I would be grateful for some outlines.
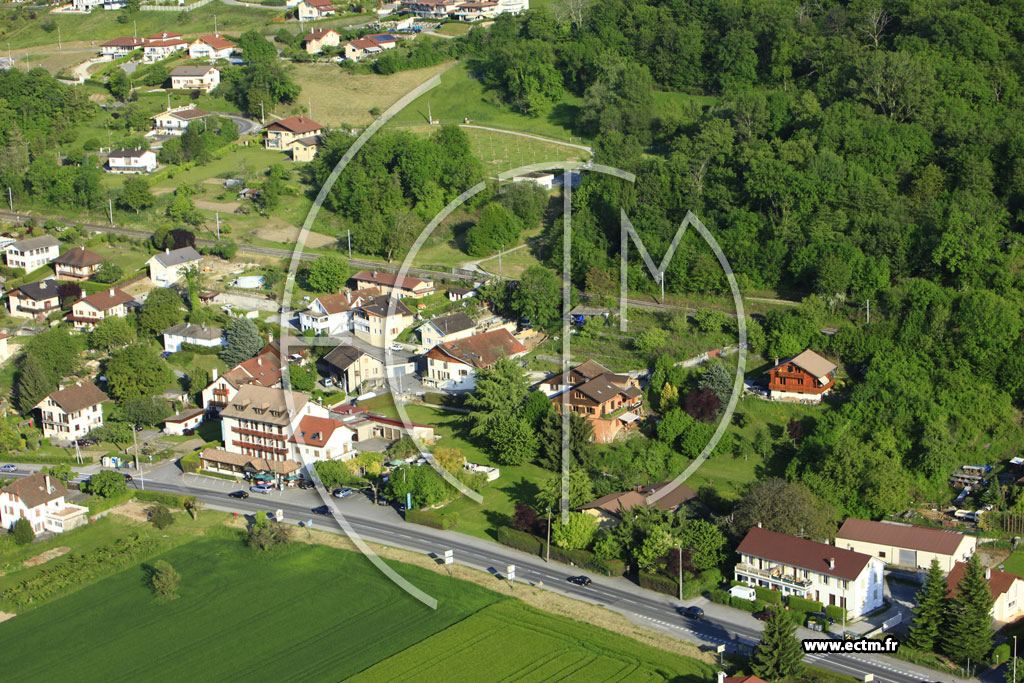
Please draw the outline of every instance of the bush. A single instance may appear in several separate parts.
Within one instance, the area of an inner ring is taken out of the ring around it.
[[[28,545],[35,539],[35,534],[31,524],[27,518],[18,518],[14,524],[12,530],[12,534],[15,542],[19,545]]]
[[[496,540],[502,544],[529,553],[539,556],[543,554],[544,543],[533,535],[505,526],[497,528],[497,533]]]
[[[638,573],[638,585],[643,588],[674,596],[678,595],[678,581],[656,574],[651,574],[642,571]]]
[[[787,605],[793,610],[805,612],[822,612],[822,603],[817,601],[810,600],[793,595],[792,595],[787,598]]]
[[[122,504],[132,499],[134,491],[128,490],[108,497],[96,496],[91,497],[85,503],[89,510],[89,515],[95,515]]]
[[[181,343],[180,350],[173,355],[175,359],[183,358],[184,357],[178,354],[183,354],[186,352],[193,354],[214,355],[218,354],[224,348],[220,346],[212,347],[207,347],[189,343]],[[192,358],[190,356],[186,362],[191,362]]]
[[[711,590],[708,597],[713,602],[720,604],[730,605],[731,597],[727,591],[719,589]]]
[[[756,601],[751,601],[741,598],[735,597],[731,597],[729,604],[734,607],[751,613],[761,611],[758,607],[760,604],[762,610],[764,602]]]
[[[160,503],[172,508],[178,507],[185,508],[187,503],[195,503],[197,497],[193,496],[146,490],[135,491],[135,499],[141,502],[149,502]]]
[[[995,667],[1009,660],[1011,655],[1011,649],[1009,643],[1004,643],[994,648],[991,657],[991,662]]]
[[[553,545],[550,551],[550,558],[566,564],[571,564],[584,569],[607,576],[622,576],[625,572],[625,565],[621,560],[615,559],[606,560],[598,557],[586,550],[568,550],[559,548]]]
[[[845,617],[845,611],[842,607],[829,605],[825,607],[825,612],[827,616],[837,622],[843,621]]]
[[[761,587],[754,586],[754,589],[756,594],[759,599],[770,605],[781,605],[783,596],[781,592]]]
[[[168,508],[164,504],[160,504],[147,509],[147,514],[150,522],[158,529],[163,529],[172,524],[174,520],[173,516]]]
[[[193,452],[181,457],[178,462],[183,472],[188,473],[193,473],[198,471],[200,467],[200,458],[198,452]]]
[[[405,521],[422,525],[437,529],[446,530],[457,526],[458,516],[453,513],[440,513],[428,511],[411,510],[407,510],[405,514]]]
[[[150,584],[154,592],[161,598],[167,600],[171,600],[177,597],[176,593],[180,580],[180,576],[176,571],[171,564],[163,560],[159,560],[154,563],[150,580]]]

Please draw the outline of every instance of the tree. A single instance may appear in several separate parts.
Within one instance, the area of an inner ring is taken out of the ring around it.
[[[522,274],[518,288],[513,292],[512,305],[516,313],[530,321],[535,328],[551,329],[558,323],[561,307],[561,284],[559,276],[542,266],[534,265],[526,269]]]
[[[662,328],[652,326],[642,331],[634,340],[634,346],[639,352],[645,356],[651,357],[655,355],[663,349],[669,344],[670,340],[668,333]]]
[[[765,624],[761,639],[751,664],[751,670],[759,677],[768,681],[778,681],[797,676],[803,672],[803,653],[801,643],[796,637],[796,624],[780,609],[772,611]]]
[[[525,464],[535,459],[539,446],[536,431],[525,419],[513,417],[500,418],[488,433],[488,437],[494,450],[494,456],[499,464],[512,466]]]
[[[695,519],[687,522],[680,540],[683,548],[688,549],[690,554],[690,561],[694,569],[701,571],[717,566],[724,560],[723,548],[726,542],[725,537],[717,526],[705,520]]]
[[[108,78],[107,87],[111,94],[119,101],[124,102],[128,100],[131,92],[131,83],[129,77],[125,71],[119,67],[115,67],[111,72]]]
[[[522,414],[522,407],[528,393],[528,381],[523,368],[513,360],[506,357],[502,357],[489,367],[477,370],[474,391],[466,397],[466,405],[470,410],[468,418],[473,424],[471,435],[491,440],[492,433],[507,420],[518,420]]]
[[[48,467],[45,466],[40,469],[41,474],[46,474],[59,479],[63,482],[66,483],[76,476],[70,465],[66,463],[61,464]]]
[[[110,351],[114,349],[123,347],[135,341],[136,337],[135,331],[126,318],[111,316],[100,320],[89,335],[89,344],[92,349],[103,351]]]
[[[133,442],[134,429],[126,423],[110,421],[99,427],[93,429],[90,433],[91,436],[101,441],[105,441],[113,444],[123,450]]]
[[[599,524],[596,517],[579,512],[570,512],[566,524],[562,524],[560,516],[553,518],[551,533],[552,543],[561,548],[569,550],[585,549],[591,544],[597,532]]]
[[[668,530],[660,526],[655,526],[646,530],[641,541],[634,549],[633,558],[639,568],[646,570],[652,569],[668,552],[674,542]]]
[[[117,282],[123,278],[123,269],[116,263],[112,261],[104,260],[90,278],[94,281],[105,284],[111,284]]]
[[[27,518],[21,517],[16,520],[11,529],[14,540],[17,545],[27,545],[33,542],[35,535],[31,523]]]
[[[149,292],[138,318],[139,327],[141,331],[153,335],[158,335],[163,330],[183,322],[184,317],[181,298],[177,292],[170,288],[155,288]]]
[[[938,561],[933,559],[922,588],[916,592],[913,622],[910,628],[908,644],[914,648],[926,652],[934,650],[939,641],[948,590],[945,575]]]
[[[238,41],[238,45],[246,61],[251,63],[264,62],[274,62],[277,58],[277,51],[272,42],[266,39],[259,31],[252,29],[242,34]]]
[[[532,182],[517,182],[504,186],[500,199],[501,204],[519,219],[521,226],[528,228],[536,227],[540,222],[548,201],[548,196],[544,189]]]
[[[523,406],[522,415],[527,424],[531,426],[535,430],[539,429],[545,417],[556,411],[550,398],[543,391],[535,390],[529,392],[528,396]]]
[[[173,567],[172,565],[164,560],[157,560],[153,566],[150,580],[150,584],[154,592],[163,600],[172,600],[177,597],[176,593],[180,582],[180,576]]]
[[[153,397],[137,396],[122,400],[117,407],[121,419],[134,425],[154,426],[173,414],[167,401],[162,398]]]
[[[247,533],[247,543],[261,552],[275,547],[287,544],[291,539],[291,528],[281,522],[268,520],[262,511],[256,511],[254,522],[249,527]]]
[[[121,473],[111,470],[103,470],[91,476],[86,487],[88,493],[102,497],[107,498],[114,496],[127,490],[127,485],[124,477]]]
[[[716,309],[697,309],[694,314],[694,318],[700,330],[708,333],[721,331],[729,317],[723,312]]]
[[[348,278],[348,267],[343,259],[334,255],[321,255],[310,265],[306,278],[306,284],[311,291],[322,293],[335,293],[341,290]]]
[[[226,332],[226,345],[219,355],[224,362],[231,366],[236,365],[255,356],[262,346],[262,341],[255,324],[252,320],[245,318],[233,318],[228,325]]]
[[[122,208],[135,211],[137,215],[144,209],[148,208],[153,205],[155,199],[150,190],[149,182],[144,176],[138,175],[133,175],[125,181],[117,202]]]
[[[212,380],[210,371],[200,366],[193,366],[188,373],[188,389],[190,397],[195,405],[202,405],[202,391],[211,384]]]
[[[495,252],[503,248],[510,248],[517,243],[522,228],[518,218],[509,211],[502,203],[491,203],[484,208],[478,221],[467,232],[466,238],[467,252],[472,256],[484,256]]]
[[[737,535],[742,535],[760,523],[763,528],[785,534],[814,539],[832,538],[836,529],[838,514],[835,508],[817,498],[805,485],[776,478],[770,478],[750,486],[733,515],[733,528]]]
[[[202,223],[203,219],[202,215],[195,206],[191,197],[186,194],[179,194],[176,192],[174,197],[167,209],[166,215],[177,223],[182,223],[194,226],[198,226]]]
[[[733,389],[734,379],[730,372],[722,365],[718,363],[713,363],[706,368],[701,374],[698,379],[697,384],[698,389],[704,390],[708,389],[714,392],[722,406],[727,405]]]
[[[318,375],[315,368],[311,365],[290,364],[288,369],[290,382],[292,390],[304,392],[312,392],[316,387],[316,383],[318,379]]]
[[[992,648],[992,615],[993,599],[979,554],[975,553],[967,562],[963,576],[957,584],[954,597],[946,605],[944,622],[945,627],[941,636],[941,644],[945,653],[953,660],[962,663],[968,661],[981,662]]]
[[[583,469],[570,469],[568,499],[570,509],[579,507],[594,500],[593,485],[587,473]],[[561,508],[562,490],[562,475],[554,475],[543,482],[536,496],[538,510],[552,509],[553,513],[558,513]]]
[[[149,520],[157,529],[161,530],[172,524],[174,520],[172,513],[166,506],[161,504],[147,509],[147,515]]]
[[[692,391],[687,394],[684,404],[686,413],[695,419],[705,423],[709,423],[715,420],[722,406],[718,397],[714,391],[710,389],[704,389],[697,391]]]
[[[663,385],[660,392],[658,400],[658,410],[664,413],[674,408],[678,407],[679,397],[679,391],[675,386],[666,381]]]
[[[105,371],[108,393],[114,399],[123,400],[133,397],[151,397],[163,391],[174,379],[173,373],[165,360],[149,345],[137,342],[115,352],[107,362]]]
[[[526,504],[519,503],[515,505],[515,513],[510,523],[512,527],[521,531],[532,533],[537,532],[541,524],[540,519],[534,509]]]
[[[18,376],[16,387],[17,404],[20,411],[26,415],[30,412],[51,392],[56,388],[55,382],[45,370],[34,354],[28,353],[23,358]]]

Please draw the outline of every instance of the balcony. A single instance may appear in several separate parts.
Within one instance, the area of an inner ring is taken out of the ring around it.
[[[288,456],[288,449],[284,448],[276,448],[244,441],[236,441],[238,440],[232,442],[234,446],[240,449],[246,449],[269,453],[280,456]]]
[[[810,579],[798,578],[791,574],[784,574],[782,568],[778,567],[768,570],[759,569],[751,565],[741,563],[736,565],[735,570],[740,573],[800,590],[807,590],[812,584]]]

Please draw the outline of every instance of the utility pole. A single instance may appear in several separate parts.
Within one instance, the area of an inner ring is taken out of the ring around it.
[[[61,37],[61,33],[59,25],[57,28],[58,36],[58,47],[59,51],[62,51]]]
[[[219,242],[220,238],[220,229],[219,212],[215,212],[216,222],[216,229],[217,239]]]
[[[348,256],[350,260],[352,255],[351,248],[351,233],[350,229],[347,229],[347,236],[348,252]]]
[[[681,544],[677,546],[677,556],[679,573],[678,580],[678,598],[681,602],[683,600],[682,577],[682,555]]]
[[[11,212],[14,212],[12,190],[10,186],[8,188],[8,192],[9,204]]]
[[[501,249],[498,254],[499,266],[499,278],[502,278],[502,252],[504,249],[504,244],[502,244]]]
[[[261,99],[261,124],[265,124],[265,120],[264,105],[263,101]]]
[[[219,34],[218,33],[217,15],[215,14],[214,13],[215,31],[215,35]]]
[[[868,299],[867,302],[867,324],[870,324],[870,299]]]
[[[1014,640],[1013,655],[1013,679],[1014,683],[1017,683],[1017,635],[1012,636]]]
[[[112,212],[112,198],[110,198],[109,200],[108,198],[108,203],[110,222],[111,227],[114,227],[114,224]]]
[[[548,564],[550,561],[550,545],[551,523],[551,509],[552,508],[548,507],[547,512],[548,515],[547,532],[546,555],[545,560]]]
[[[137,38],[137,23],[134,19],[133,22],[133,38]]]

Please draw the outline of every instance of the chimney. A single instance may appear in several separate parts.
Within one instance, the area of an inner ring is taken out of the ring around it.
[[[351,303],[351,293],[350,291],[346,291],[345,293],[346,301],[347,303]]]
[[[262,355],[257,357],[257,362],[258,366],[262,366],[263,359]]]
[[[828,559],[829,567],[830,571],[835,569],[835,559],[834,557],[830,557]]]
[[[114,298],[115,292],[114,288],[110,288],[109,291],[109,296]]]
[[[991,579],[991,568],[986,568],[985,571],[985,577],[986,581],[992,580]]]
[[[218,378],[218,371],[216,367],[213,367],[211,372],[212,374],[212,381],[216,381]]]
[[[45,482],[45,489],[47,494],[52,493],[53,490],[51,486],[50,480],[50,476],[48,474],[44,476]]]
[[[779,365],[779,357],[775,357],[774,360],[774,365]]]
[[[763,528],[762,525],[763,524],[759,521],[757,524],[757,528]]]
[[[726,673],[723,671],[718,671],[717,674],[717,683],[724,683],[726,677]]]
[[[165,254],[169,254],[169,250],[170,251],[168,247],[165,247]]]

